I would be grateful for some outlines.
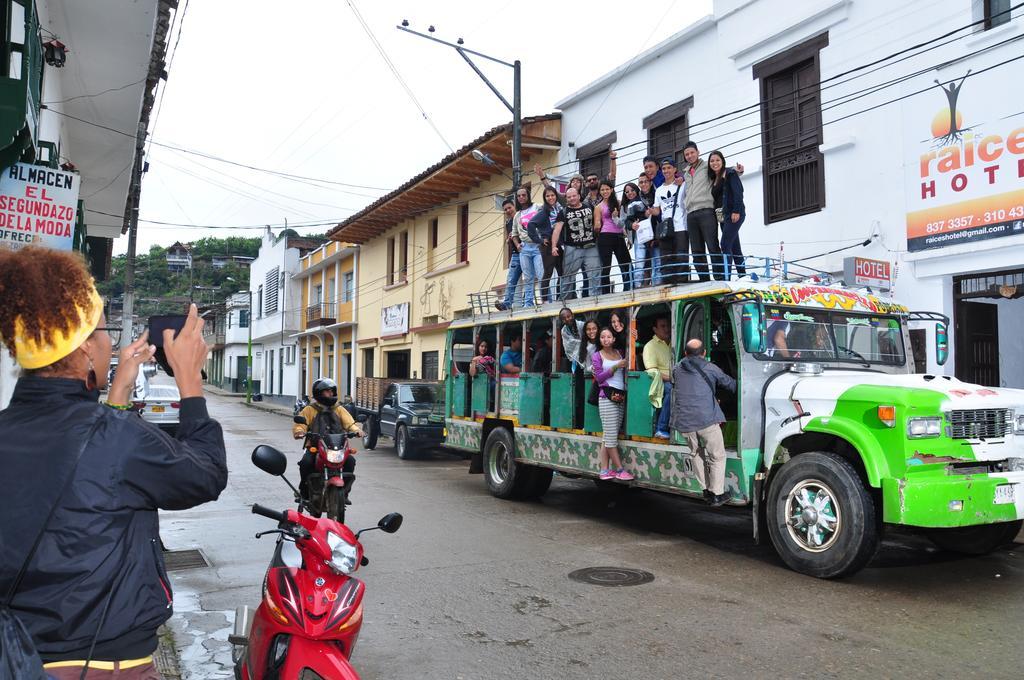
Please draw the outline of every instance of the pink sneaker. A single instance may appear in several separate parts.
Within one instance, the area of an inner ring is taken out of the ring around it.
[[[615,475],[618,480],[627,481],[634,480],[634,476],[624,468],[620,468]]]
[[[616,473],[609,469],[602,469],[599,474],[599,479],[604,480],[610,480],[616,478]]]

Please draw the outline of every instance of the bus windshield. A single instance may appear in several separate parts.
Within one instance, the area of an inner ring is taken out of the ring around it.
[[[890,316],[850,313],[802,308],[766,307],[767,351],[756,356],[759,360],[774,361],[808,361],[841,362],[903,366],[906,361],[900,319]]]

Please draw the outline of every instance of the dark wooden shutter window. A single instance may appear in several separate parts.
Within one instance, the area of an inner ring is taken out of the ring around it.
[[[760,78],[764,202],[766,224],[822,210],[825,204],[824,163],[819,147],[822,141],[819,52],[828,43],[826,33],[754,66],[754,76]]]
[[[439,351],[432,351],[422,353],[422,378],[425,380],[438,380],[439,358]]]
[[[983,0],[984,22],[984,29],[988,30],[992,28],[1009,22],[1011,18],[1011,0]]]
[[[469,238],[469,204],[463,204],[459,206],[458,221],[458,263],[469,262],[468,254]]]
[[[649,115],[643,119],[643,126],[648,132],[648,155],[654,156],[659,164],[662,159],[668,157],[673,157],[681,168],[683,161],[682,149],[689,139],[688,122],[688,112],[693,106],[693,96],[664,108]]]
[[[609,154],[611,147],[617,140],[617,132],[612,132],[577,148],[577,158],[580,164],[580,173],[585,177],[590,174],[595,174],[601,179],[605,179],[610,169],[610,159]]]
[[[395,282],[395,240],[393,237],[387,239],[387,284],[392,286]]]
[[[408,278],[408,232],[402,232],[400,235],[399,258],[399,280],[405,282]]]

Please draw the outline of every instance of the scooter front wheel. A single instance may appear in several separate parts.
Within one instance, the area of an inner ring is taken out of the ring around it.
[[[325,490],[324,494],[325,506],[327,517],[341,523],[345,522],[345,488],[333,486],[328,486]]]

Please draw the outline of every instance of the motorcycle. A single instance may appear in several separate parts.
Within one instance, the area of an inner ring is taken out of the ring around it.
[[[277,521],[277,529],[256,533],[257,538],[270,534],[278,534],[275,551],[264,580],[262,602],[253,613],[247,605],[236,609],[233,634],[229,636],[237,680],[358,680],[359,676],[349,661],[358,638],[362,622],[365,584],[351,574],[369,563],[359,538],[365,532],[379,529],[388,533],[397,532],[404,518],[398,513],[387,514],[376,525],[354,533],[346,526],[329,518],[314,518],[298,510],[277,511],[254,503],[252,513]],[[272,447],[261,445],[253,451],[252,460],[261,470],[282,478],[295,492],[295,487],[284,477],[287,467],[286,455]]]
[[[297,416],[301,413],[303,409],[309,405],[310,401],[308,396],[302,395],[297,398],[294,404],[293,409],[293,416]]]
[[[322,435],[315,433],[307,433],[304,444],[308,450],[315,453],[315,472],[305,479],[308,497],[304,500],[310,512],[316,517],[326,513],[328,517],[340,522],[344,522],[349,487],[354,479],[354,473],[342,470],[348,458],[355,453],[347,440],[358,437],[360,433],[343,433]],[[306,425],[306,420],[301,416],[294,416],[293,421],[298,424]]]

